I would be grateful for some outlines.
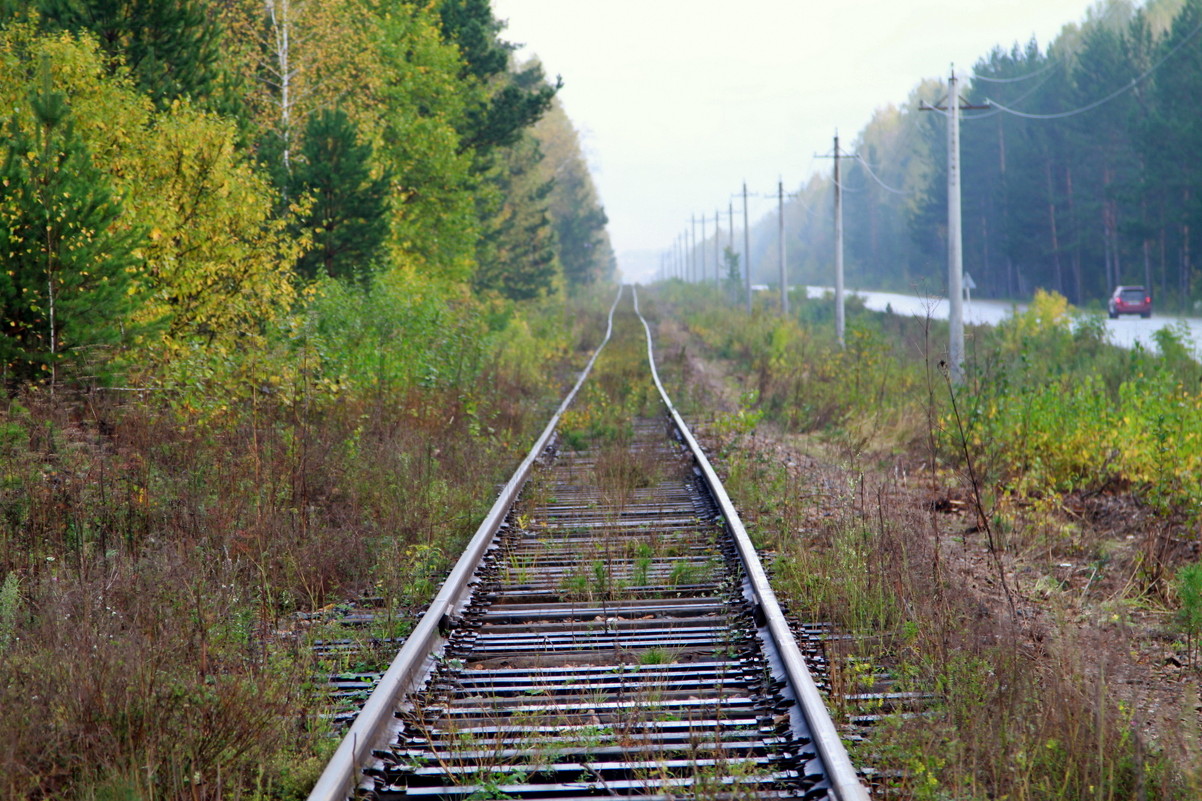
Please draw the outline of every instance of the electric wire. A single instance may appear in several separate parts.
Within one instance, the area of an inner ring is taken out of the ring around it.
[[[981,114],[962,114],[961,120],[977,120],[986,119],[1004,113],[1001,109],[996,107]],[[1029,97],[1047,84],[1053,76],[1049,75],[1026,92],[1008,102],[1017,103],[1022,101]],[[986,101],[992,103],[995,101]]]
[[[992,83],[1005,84],[1022,82],[1038,76],[1050,70],[1061,62],[1058,61],[1051,61],[1043,67],[1033,72],[1024,75],[1007,78],[1000,78],[970,73],[969,77],[973,80],[978,80]]]
[[[1153,74],[1156,70],[1194,38],[1202,29],[1202,23],[1198,24],[1195,28],[1144,72],[1117,90],[1102,98],[1084,106],[1067,111],[1048,114],[1041,114],[1025,112],[1009,108],[991,99],[987,99],[989,103],[1001,111],[1023,118],[1041,120],[1050,120],[1067,118],[1091,111],[1129,91]]]
[[[860,164],[874,181],[884,189],[891,193],[903,196],[913,194],[913,191],[902,190],[892,187],[884,182],[871,168],[867,161],[858,154],[855,154],[851,157]]]

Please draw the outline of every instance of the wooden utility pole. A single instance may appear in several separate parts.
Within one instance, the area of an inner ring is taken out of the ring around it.
[[[779,269],[781,296],[780,307],[782,316],[788,316],[789,312],[786,261],[785,231],[784,220],[784,208],[783,204],[784,196],[782,178],[778,182],[778,208],[779,212],[778,227]]]
[[[751,269],[749,242],[748,204],[746,183],[744,180],[742,193],[743,199],[744,247],[744,272],[746,299],[746,309],[749,315],[752,310]]]

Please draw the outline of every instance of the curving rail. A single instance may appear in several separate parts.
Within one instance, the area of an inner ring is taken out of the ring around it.
[[[669,399],[655,369],[651,333],[634,294],[634,310],[643,325],[653,380],[670,419],[636,419],[622,446],[574,450],[556,446],[555,430],[609,341],[622,290],[610,310],[605,338],[476,533],[437,596],[358,715],[311,794],[310,801],[360,798],[580,798],[619,795],[629,798],[826,798],[848,801],[867,799],[737,513],[703,452]]]
[[[708,459],[672,403],[660,380],[655,363],[651,331],[647,322],[638,311],[638,297],[634,290],[634,306],[646,333],[649,363],[656,387],[678,430],[684,439],[721,511],[748,574],[748,592],[754,600],[773,650],[778,657],[792,694],[800,702],[795,712],[803,717],[825,766],[836,797],[842,801],[867,798],[867,793],[858,778],[812,676],[799,649],[740,517]]]

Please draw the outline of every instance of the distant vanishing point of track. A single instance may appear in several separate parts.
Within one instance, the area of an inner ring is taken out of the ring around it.
[[[358,716],[309,799],[494,798],[580,799],[616,796],[641,799],[867,799],[741,523],[714,472],[649,366],[663,404],[663,416],[634,419],[618,442],[575,450],[562,445],[556,429],[609,340],[623,292],[618,294],[605,338],[577,383],[496,503],[439,593]],[[638,326],[630,313],[619,316],[619,325]],[[644,321],[648,358],[652,357],[650,330]]]

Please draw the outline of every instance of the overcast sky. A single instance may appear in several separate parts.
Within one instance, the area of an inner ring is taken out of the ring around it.
[[[993,47],[1036,38],[1042,50],[1064,25],[1082,20],[1091,2],[1080,0],[738,0],[492,0],[496,17],[509,22],[503,38],[523,46],[518,58],[540,57],[548,74],[565,79],[560,99],[580,133],[609,219],[609,231],[626,280],[637,280],[658,266],[658,256],[689,223],[690,214],[726,213],[730,197],[746,180],[751,193],[774,194],[778,176],[794,188],[816,171],[829,169],[829,162],[812,157],[829,151],[836,128],[848,144],[880,106],[902,103],[920,79],[946,77],[953,62],[962,74]],[[771,210],[771,201],[763,199],[752,205],[752,220]]]

